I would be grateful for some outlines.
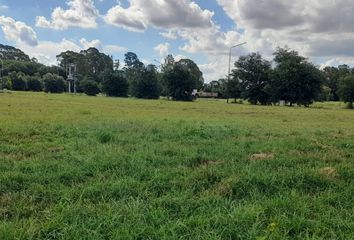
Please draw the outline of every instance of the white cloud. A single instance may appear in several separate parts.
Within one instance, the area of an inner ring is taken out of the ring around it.
[[[9,17],[0,16],[0,24],[7,40],[16,42],[17,43],[24,43],[31,46],[34,46],[38,44],[37,36],[33,29],[31,27],[20,21],[16,21],[13,19]]]
[[[103,49],[101,41],[97,39],[90,41],[86,40],[85,38],[81,38],[80,41],[80,43],[83,49],[87,49],[93,47],[99,50],[100,51],[104,50]]]
[[[104,46],[103,47],[103,51],[108,54],[118,53],[122,53],[123,52],[128,51],[128,49],[124,47],[116,45],[106,45]]]
[[[96,28],[97,26],[96,20],[99,16],[99,12],[95,6],[93,0],[70,0],[66,3],[69,7],[68,9],[64,9],[60,7],[54,9],[51,15],[51,20],[47,20],[44,16],[37,16],[36,21],[36,27],[59,29],[57,30],[64,30],[70,27],[91,28]]]
[[[165,57],[169,54],[169,50],[170,44],[168,43],[163,43],[165,44],[160,44],[155,47],[154,50],[159,53],[160,58],[161,57]]]
[[[56,58],[56,56],[62,52],[71,50],[72,51],[79,51],[83,48],[74,42],[75,41],[68,40],[64,38],[61,42],[44,41],[40,41],[37,46],[30,46],[22,44],[18,44],[17,47],[21,49],[26,53],[33,57],[37,58],[41,63],[49,65],[54,65],[57,63]]]
[[[1,4],[0,5],[0,11],[8,10],[9,8],[7,5]]]
[[[103,45],[100,40],[96,39],[91,41],[89,41],[83,38],[78,41],[70,40],[63,38],[60,42],[44,41],[39,41],[37,46],[29,46],[25,44],[17,44],[16,46],[21,49],[26,53],[33,57],[37,58],[41,63],[48,65],[54,65],[57,63],[56,56],[62,52],[69,51],[73,51],[77,52],[93,47],[97,48],[98,50],[107,54],[112,54],[121,52],[126,50],[126,48],[116,45]]]
[[[176,0],[172,1],[166,0],[152,0],[148,1],[144,0],[129,0],[129,8],[123,8],[120,4],[110,9],[104,19],[109,24],[130,30],[143,31],[149,26],[160,28],[176,29],[181,28],[203,28],[211,26],[211,19],[214,13],[208,10],[202,10],[196,3],[189,0]]]
[[[165,38],[172,40],[176,40],[178,38],[177,34],[175,30],[170,30],[166,32],[164,32],[158,33]]]
[[[302,0],[285,1],[281,0],[269,0],[265,1],[255,0],[244,1],[240,0],[231,1],[227,0],[217,0],[219,4],[223,7],[226,13],[237,23],[238,27],[244,29],[244,37],[250,41],[252,49],[256,50],[268,52],[278,46],[283,46],[287,45],[303,54],[307,56],[326,57],[341,56],[343,57],[354,56],[352,45],[354,41],[353,25],[354,19],[354,7],[352,0],[314,0],[310,1]]]

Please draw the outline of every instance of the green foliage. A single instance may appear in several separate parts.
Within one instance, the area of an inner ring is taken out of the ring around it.
[[[166,94],[174,100],[181,101],[191,101],[195,98],[191,95],[194,89],[200,89],[203,87],[204,81],[202,73],[199,69],[197,65],[191,60],[187,59],[182,59],[175,63],[171,54],[166,60],[166,63],[162,67],[163,72],[161,77],[163,90]]]
[[[64,69],[69,66],[69,64],[77,64],[77,72],[78,76],[75,77],[80,76],[80,79],[90,78],[96,81],[101,79],[100,77],[103,72],[108,71],[113,71],[113,61],[111,57],[105,54],[100,52],[95,48],[88,48],[90,49],[80,51],[79,53],[70,51],[63,52],[57,56],[60,66]]]
[[[338,92],[337,92],[341,99],[343,101],[347,103],[348,103],[348,108],[353,108],[354,96],[354,75],[350,75],[352,76],[343,77],[345,78],[340,79],[339,83]]]
[[[269,73],[271,69],[271,63],[268,61],[263,59],[259,53],[252,53],[248,55],[240,57],[235,64],[236,69],[232,70],[232,77],[235,81],[239,78],[242,95],[242,98],[249,101],[250,103],[255,104],[260,103],[264,105],[270,103],[270,97],[265,88],[270,84]]]
[[[131,92],[132,96],[139,98],[148,99],[157,99],[160,97],[161,89],[158,79],[158,74],[154,65],[150,65],[145,68],[144,68],[140,71],[139,72],[138,78],[134,81],[132,83],[131,88]]]
[[[242,94],[240,80],[236,77],[230,77],[230,78],[225,80],[224,83],[224,90],[225,88],[224,96],[228,99],[230,98],[234,98],[235,101],[235,103],[237,98],[241,97],[241,92]]]
[[[9,75],[10,80],[11,78],[11,89],[17,91],[24,91],[26,90],[26,86],[25,75],[22,73],[12,72]]]
[[[119,71],[116,71],[112,73],[108,75],[107,75],[102,83],[102,92],[111,97],[127,97],[128,95],[128,91],[129,85],[127,80],[123,72]]]
[[[47,73],[47,74],[43,76],[44,87],[44,91],[48,93],[63,93],[65,90],[65,83],[63,78],[62,77],[55,74]]]
[[[168,96],[174,100],[181,101],[193,101],[192,91],[196,88],[198,84],[198,80],[191,73],[188,68],[183,65],[176,63],[172,68],[168,68],[163,74],[163,80],[167,90]]]
[[[31,60],[29,56],[19,49],[15,48],[14,47],[1,44],[0,45],[0,59],[4,60],[2,61],[8,60],[21,61],[30,62]]]
[[[27,89],[28,91],[39,92],[43,90],[42,82],[41,81],[40,76],[36,75],[38,76],[27,76],[26,79],[27,85]]]
[[[80,82],[80,88],[81,88],[83,92],[89,96],[96,96],[100,91],[98,84],[94,80],[88,79],[86,79]]]
[[[269,93],[272,97],[273,102],[276,102],[280,100],[284,100],[290,103],[290,105],[297,104],[307,106],[313,102],[321,92],[321,87],[324,79],[321,71],[303,57],[299,55],[296,51],[292,51],[280,48],[274,53],[276,66],[272,72],[270,88],[268,89]]]

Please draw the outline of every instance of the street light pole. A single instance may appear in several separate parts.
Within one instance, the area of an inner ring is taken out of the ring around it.
[[[235,45],[235,46],[230,47],[229,52],[229,63],[228,76],[228,80],[230,80],[231,70],[231,63],[232,49],[243,45],[247,44],[247,42],[243,42],[243,43]]]

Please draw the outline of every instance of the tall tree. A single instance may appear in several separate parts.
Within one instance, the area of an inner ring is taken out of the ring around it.
[[[303,57],[298,54],[298,52],[287,49],[279,48],[274,54],[276,59],[274,59],[276,66],[272,74],[271,86],[270,86],[269,90],[272,96],[274,102],[281,100],[289,102],[291,106],[295,103],[299,105],[309,106],[320,93],[322,84],[324,78],[320,70],[310,63]]]
[[[340,79],[338,89],[338,94],[340,97],[344,102],[348,103],[348,108],[352,109],[353,108],[354,96],[354,75],[349,75],[351,76],[347,76]]]
[[[198,85],[199,78],[194,75],[190,70],[187,65],[185,65],[183,61],[181,65],[178,61],[172,68],[168,68],[163,74],[163,80],[165,84],[168,95],[170,97],[174,100],[181,101],[192,101],[193,99],[192,93],[194,89],[196,89]]]
[[[266,88],[269,83],[269,73],[271,69],[271,63],[263,58],[259,53],[252,53],[248,55],[240,57],[236,62],[235,65],[236,68],[232,71],[232,77],[235,79],[239,79],[240,83],[240,87],[242,98],[247,100],[253,104],[261,103],[262,104],[266,104],[270,102],[270,97],[266,90]]]
[[[158,81],[158,74],[156,68],[156,66],[152,65],[148,65],[146,68],[142,69],[140,73],[138,78],[134,81],[132,87],[131,85],[132,91],[132,96],[139,98],[150,99],[156,99],[160,98],[161,88]]]
[[[127,97],[128,95],[128,89],[129,85],[124,73],[121,71],[115,71],[105,77],[104,81],[102,83],[102,92],[111,97]]]

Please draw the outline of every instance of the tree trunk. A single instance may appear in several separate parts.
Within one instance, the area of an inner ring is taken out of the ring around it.
[[[229,98],[227,98],[227,104],[229,104]]]

